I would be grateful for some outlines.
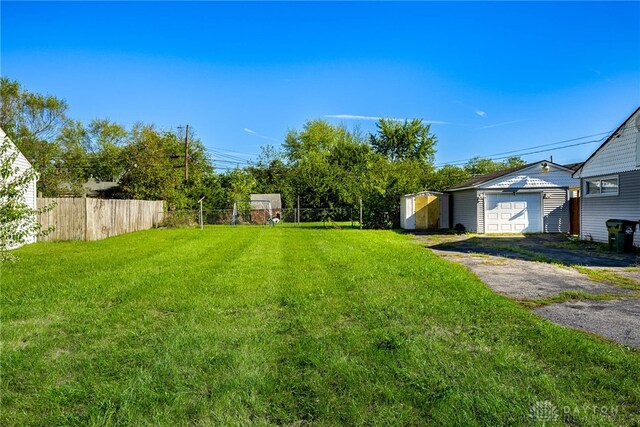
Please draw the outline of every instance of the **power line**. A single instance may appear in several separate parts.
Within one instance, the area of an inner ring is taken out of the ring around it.
[[[230,154],[239,154],[249,156],[257,156],[260,154],[254,153],[249,153],[221,148],[217,147],[204,147],[205,150],[209,151],[220,152]]]
[[[233,160],[246,161],[248,161],[248,159],[233,155],[213,150],[205,149],[207,151],[217,156]]]
[[[498,153],[491,154],[486,156],[480,156],[483,158],[491,159],[498,156],[509,154],[513,154],[538,148],[547,147],[588,138],[604,135],[610,134],[614,131],[608,131],[590,135],[584,136],[551,143],[533,146],[516,150],[509,151]],[[476,158],[477,157],[472,158],[457,160],[436,165],[434,167],[438,167],[446,165],[452,165],[463,164],[467,162]],[[548,151],[552,151],[552,149],[535,152],[538,153]],[[595,141],[588,141],[583,144],[593,143]],[[535,154],[533,153],[523,153],[519,155]],[[566,147],[575,146],[576,145],[570,145]],[[508,156],[504,158],[512,157]],[[600,142],[602,139],[599,139]]]
[[[546,152],[554,151],[567,148],[573,147],[590,144],[598,142],[602,142],[602,138],[598,140],[594,140],[573,144],[566,145],[564,146],[547,149],[535,151],[524,153],[519,154],[519,156],[524,156]],[[504,160],[514,156],[505,156],[501,157],[482,158],[482,159],[497,160]],[[462,165],[467,162],[461,163],[450,163],[447,165]]]

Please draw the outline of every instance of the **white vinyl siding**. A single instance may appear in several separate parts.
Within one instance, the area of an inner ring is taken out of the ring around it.
[[[478,214],[478,203],[476,190],[464,190],[462,191],[457,191],[453,193],[453,222],[452,226],[459,224],[461,224],[465,227],[467,231],[477,232],[478,230],[477,222]]]
[[[640,167],[640,129],[636,134],[636,165],[639,169]],[[640,119],[638,118],[636,118],[636,120]],[[637,121],[635,122],[638,123]]]
[[[581,200],[581,239],[592,240],[603,242],[607,242],[608,238],[605,221],[609,219],[623,219],[636,221],[640,220],[640,170],[636,171],[619,174],[619,182],[618,195],[614,195],[609,197],[583,197]],[[636,246],[640,246],[640,234],[636,229],[635,240]]]
[[[551,189],[543,191],[543,215],[544,225],[543,223],[544,232],[549,233],[569,233],[570,229],[570,214],[569,209],[568,194],[567,190],[559,189]]]
[[[636,126],[636,121],[640,116],[640,110],[627,120],[620,131],[610,137],[605,145],[602,146],[591,159],[589,159],[576,175],[577,178],[589,178],[636,170],[640,169],[638,149],[640,149],[638,139],[639,130]]]
[[[476,210],[477,226],[477,233],[485,233],[484,208],[485,210],[485,194],[481,192],[477,192],[477,206]]]
[[[19,174],[23,173],[27,170],[32,168],[31,164],[19,150],[11,140],[9,140],[11,150],[18,153],[13,166],[18,169]],[[36,180],[34,179],[28,185],[23,195],[24,202],[29,208],[36,209]],[[31,236],[26,241],[26,243],[32,243],[36,241],[36,236]],[[9,137],[0,129],[0,138],[4,139]]]

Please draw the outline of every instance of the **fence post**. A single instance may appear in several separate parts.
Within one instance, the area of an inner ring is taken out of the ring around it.
[[[360,222],[360,228],[362,231],[363,227],[363,203],[361,197],[360,200],[360,214],[359,218]]]
[[[200,209],[199,216],[200,228],[202,231],[203,227],[203,202],[204,196],[199,200]]]
[[[86,194],[84,198],[83,196],[84,208],[84,227],[85,225],[84,236],[85,234],[84,240],[87,241],[89,240],[89,228],[90,230],[89,223],[89,215]]]

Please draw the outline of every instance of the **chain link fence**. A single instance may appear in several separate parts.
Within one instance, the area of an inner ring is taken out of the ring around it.
[[[278,211],[273,210],[273,218],[276,223],[290,224],[315,223],[323,223],[327,224],[351,222],[352,226],[359,226],[359,211],[355,208],[291,208]],[[238,209],[234,222],[234,209],[222,209],[202,211],[202,225],[269,225],[269,211],[265,209]],[[179,210],[177,211],[158,212],[156,216],[159,226],[172,228],[179,227],[194,227],[200,225],[200,210]]]

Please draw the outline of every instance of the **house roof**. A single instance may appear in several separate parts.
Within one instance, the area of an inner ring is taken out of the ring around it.
[[[574,176],[580,172],[582,168],[590,162],[596,155],[599,152],[615,137],[616,137],[627,124],[631,118],[633,118],[640,110],[639,106],[612,134],[591,154],[591,156],[576,169],[573,175]]]
[[[577,162],[579,163],[575,163],[563,165],[565,168],[570,169],[574,171],[576,171],[585,163],[583,162]]]
[[[513,173],[522,170],[526,169],[544,162],[569,171],[573,171],[572,165],[573,167],[577,164],[563,165],[559,165],[547,160],[541,160],[536,162],[492,172],[485,174],[476,176],[466,181],[447,190],[448,191],[457,191],[472,188],[476,188],[483,184],[496,179]]]

